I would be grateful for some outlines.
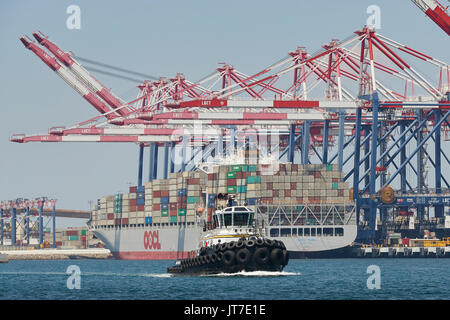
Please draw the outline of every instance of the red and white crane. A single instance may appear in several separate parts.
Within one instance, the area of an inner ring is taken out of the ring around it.
[[[403,117],[404,113],[422,107],[418,101],[436,101],[444,105],[427,108],[440,108],[447,109],[448,91],[450,87],[450,70],[448,64],[381,35],[369,28],[363,28],[342,41],[334,40],[325,45],[316,53],[308,54],[304,48],[292,52],[286,57],[259,72],[249,76],[228,64],[223,64],[211,74],[196,82],[188,81],[181,73],[171,78],[161,78],[156,81],[146,81],[138,87],[140,91],[137,98],[116,108],[104,106],[103,114],[68,128],[62,127],[51,128],[47,135],[26,136],[21,134],[11,136],[11,141],[22,143],[31,141],[52,142],[74,141],[109,142],[177,142],[179,137],[173,137],[173,130],[178,130],[188,137],[193,135],[182,130],[192,127],[193,123],[200,123],[205,129],[232,125],[241,129],[252,128],[258,130],[272,128],[286,131],[289,125],[299,125],[306,121],[322,123],[326,120],[335,119],[339,110],[344,110],[349,121],[354,118],[356,110],[361,107],[365,108],[363,117],[370,118],[371,112],[357,96],[371,94],[376,88],[382,101],[390,103],[384,108],[392,108],[396,117]],[[27,47],[32,50],[52,69],[72,74],[65,66],[79,66],[74,60],[39,34],[35,33],[37,39],[63,61],[68,60],[62,65],[35,45],[27,42]],[[419,73],[409,59],[415,59],[440,69],[439,81],[431,80]],[[321,87],[324,97],[314,100],[306,99]],[[411,96],[407,91],[408,85],[415,86]],[[412,102],[411,106],[402,106],[400,102]],[[399,83],[405,83],[399,88],[392,88]],[[97,95],[108,91],[96,90]],[[91,83],[90,90],[96,87]]]
[[[111,110],[94,94],[79,80],[66,68],[57,62],[55,58],[46,53],[45,51],[40,48],[30,39],[23,36],[19,38],[26,48],[30,50],[34,53],[50,68],[57,74],[68,84],[101,113],[106,115],[107,119],[112,119],[118,116],[111,113],[107,114]]]
[[[450,36],[450,17],[447,11],[447,7],[445,7],[436,0],[410,0],[414,3],[431,19],[443,30]]]
[[[82,65],[72,58],[70,54],[62,50],[54,43],[49,40],[44,34],[39,31],[32,32],[32,34],[39,43],[46,48],[62,63],[68,68],[81,80],[94,92],[105,101],[109,105],[114,109],[121,108],[116,111],[122,116],[127,114],[127,110],[120,107],[124,104],[119,97],[116,96],[112,93],[101,83],[90,74]]]

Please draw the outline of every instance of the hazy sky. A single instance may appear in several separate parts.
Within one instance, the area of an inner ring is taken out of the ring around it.
[[[207,0],[175,1],[171,0],[155,1],[18,1],[2,0],[0,4],[0,73],[1,120],[0,131],[0,200],[21,197],[47,196],[58,199],[58,208],[87,210],[89,200],[127,190],[129,183],[136,184],[138,148],[135,144],[49,143],[34,143],[20,144],[8,142],[12,133],[45,133],[52,126],[69,126],[97,115],[96,111],[46,66],[19,42],[19,36],[40,30],[64,49],[87,58],[156,76],[172,76],[179,72],[185,73],[188,79],[197,80],[213,71],[220,62],[228,62],[248,74],[256,72],[285,56],[298,46],[306,46],[311,53],[332,39],[344,39],[367,22],[366,7],[375,4],[381,7],[381,29],[377,32],[445,61],[449,61],[449,37],[428,18],[410,1],[323,0],[307,1],[250,1],[221,1]],[[130,100],[138,93],[133,83],[98,74],[94,75],[125,100]],[[66,27],[67,7],[74,4],[81,8],[81,30],[70,30]]]

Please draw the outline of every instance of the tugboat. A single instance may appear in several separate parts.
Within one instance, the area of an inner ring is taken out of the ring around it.
[[[167,273],[178,274],[195,275],[229,273],[236,273],[242,271],[282,271],[289,261],[289,255],[283,242],[262,237],[261,235],[256,232],[254,221],[254,211],[244,206],[230,206],[220,210],[216,210],[213,215],[213,228],[205,232],[201,237],[196,257],[179,260],[172,266],[167,269]]]

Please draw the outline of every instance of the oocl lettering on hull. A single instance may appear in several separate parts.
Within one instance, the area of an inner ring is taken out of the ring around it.
[[[151,249],[155,250],[159,250],[161,249],[161,245],[159,241],[159,231],[145,231],[144,234],[144,248],[147,249],[151,250]]]

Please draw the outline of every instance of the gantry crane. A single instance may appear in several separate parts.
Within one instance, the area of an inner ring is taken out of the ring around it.
[[[142,187],[143,147],[150,147],[150,181],[158,176],[157,151],[164,146],[164,161],[163,178],[175,170],[173,160],[168,157],[170,148],[181,147],[182,162],[178,170],[187,170],[194,161],[204,161],[210,154],[229,155],[223,144],[234,144],[241,139],[245,148],[249,147],[248,139],[255,133],[274,134],[288,138],[270,147],[270,153],[287,162],[330,164],[334,162],[345,175],[344,179],[352,185],[358,221],[367,222],[367,230],[362,230],[361,236],[373,240],[377,214],[387,214],[395,209],[391,204],[380,201],[380,189],[393,184],[398,192],[398,201],[395,206],[421,208],[434,205],[437,218],[443,216],[445,207],[450,205],[449,184],[442,170],[442,158],[450,165],[440,132],[449,128],[448,118],[450,111],[450,69],[449,64],[377,33],[372,29],[365,27],[341,41],[334,39],[311,55],[303,46],[290,52],[286,57],[251,76],[228,64],[222,64],[209,75],[194,83],[178,73],[175,77],[143,82],[140,86],[138,97],[131,102],[123,102],[108,91],[71,57],[39,33],[33,33],[38,42],[54,54],[56,59],[33,43],[31,39],[22,37],[22,42],[94,106],[100,115],[71,127],[52,127],[47,134],[32,136],[17,133],[9,139],[14,142],[130,142],[140,144],[138,186]],[[414,156],[418,159],[427,156],[434,168],[433,196],[429,196],[423,177],[423,162],[412,164]],[[430,79],[417,71],[416,60],[438,70],[439,78]],[[199,149],[188,155],[185,148],[201,144]],[[425,144],[432,141],[434,145],[433,152],[428,152]],[[310,99],[319,92],[324,95],[315,100]],[[203,134],[198,133],[195,126],[202,126]],[[301,158],[295,159],[296,150],[300,152]],[[311,139],[311,135],[321,136],[321,139]]]
[[[443,30],[450,36],[450,17],[447,11],[448,7],[445,7],[436,0],[410,0],[414,3],[431,19]]]

